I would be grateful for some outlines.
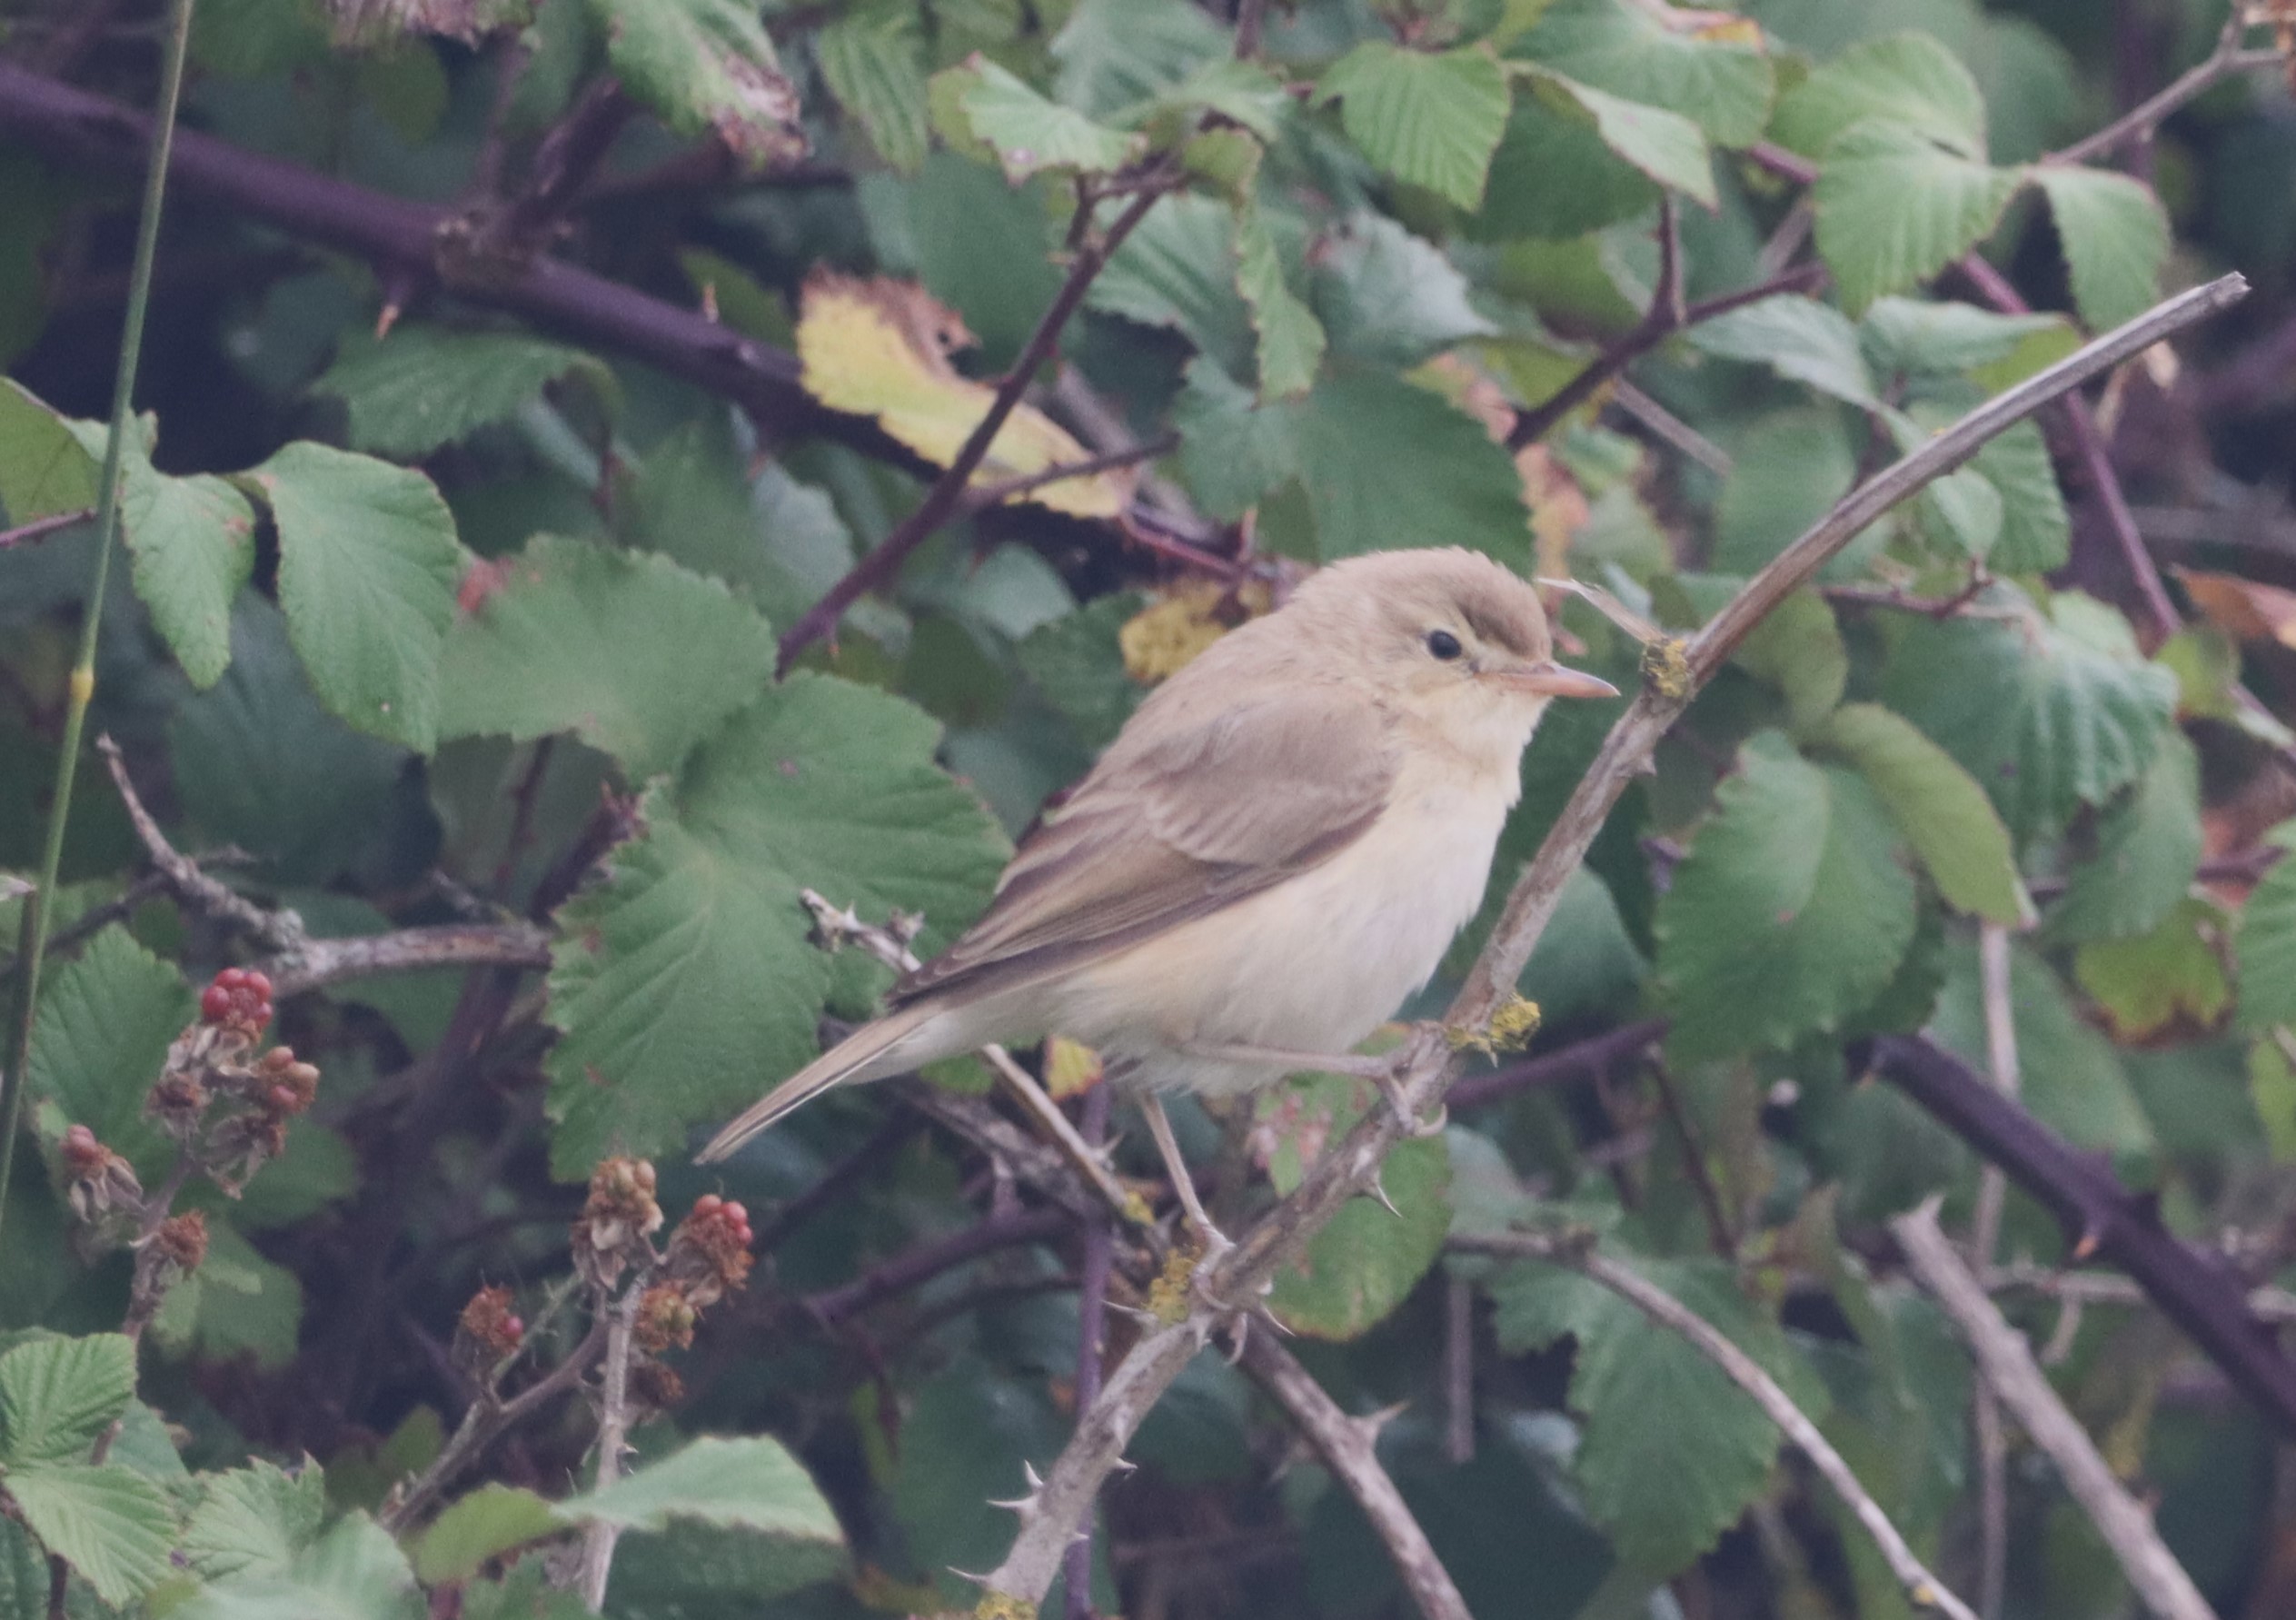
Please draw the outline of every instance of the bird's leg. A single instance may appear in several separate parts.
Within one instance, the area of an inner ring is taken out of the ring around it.
[[[1201,1202],[1188,1167],[1180,1152],[1169,1121],[1158,1098],[1150,1090],[1140,1095],[1140,1107],[1188,1220],[1195,1227],[1204,1246],[1206,1259],[1232,1247],[1230,1240],[1212,1223]]]
[[[1320,1072],[1369,1079],[1378,1087],[1400,1128],[1408,1137],[1427,1137],[1442,1133],[1447,1122],[1447,1113],[1440,1109],[1431,1118],[1420,1119],[1409,1110],[1400,1092],[1399,1067],[1407,1060],[1407,1047],[1389,1054],[1375,1056],[1349,1053],[1312,1053],[1248,1045],[1192,1042],[1179,1047],[1183,1055],[1200,1060],[1265,1066],[1288,1073]]]

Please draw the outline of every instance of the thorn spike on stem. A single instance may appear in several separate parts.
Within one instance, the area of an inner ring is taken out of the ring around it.
[[[1377,1201],[1391,1215],[1400,1219],[1402,1213],[1384,1187],[1383,1178],[1376,1174],[1364,1192],[1365,1196]]]

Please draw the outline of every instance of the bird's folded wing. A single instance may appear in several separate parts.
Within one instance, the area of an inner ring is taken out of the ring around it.
[[[1019,984],[1113,953],[1228,905],[1331,858],[1371,826],[1387,802],[1395,770],[1379,716],[1356,697],[1312,689],[1290,689],[1212,712],[1140,747],[1117,747],[1022,846],[987,913],[949,949],[900,981],[891,993],[895,1004],[960,987],[983,990]]]

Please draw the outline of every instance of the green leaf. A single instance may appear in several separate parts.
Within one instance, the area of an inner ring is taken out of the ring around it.
[[[1162,133],[1175,133],[1176,116],[1208,113],[1247,132],[1259,144],[1274,144],[1280,136],[1294,103],[1284,80],[1259,64],[1220,55],[1204,63],[1178,83],[1158,92],[1119,114],[1120,121]]]
[[[563,1526],[552,1504],[531,1491],[490,1482],[451,1504],[422,1534],[415,1550],[414,1565],[418,1578],[428,1585],[471,1580],[492,1559],[532,1541],[558,1534]]]
[[[1141,135],[1107,128],[1078,111],[1047,98],[993,60],[977,54],[957,73],[963,84],[958,101],[975,134],[995,150],[1009,182],[1017,184],[1039,172],[1053,171],[1080,174],[1106,174],[1122,167],[1144,152],[1147,144]]]
[[[2251,1103],[2261,1128],[2273,1163],[2281,1167],[2296,1161],[2296,1068],[2277,1038],[2269,1035],[2252,1043],[2248,1060]]]
[[[2046,962],[2021,942],[2012,945],[2011,984],[2023,1103],[2043,1122],[2077,1146],[2116,1155],[2143,1155],[2154,1149],[2154,1133],[2112,1043],[2078,1012],[2061,981]],[[1955,1051],[1983,1073],[1990,1070],[1979,968],[1973,941],[1958,943],[1947,952],[1947,976],[1928,1030],[1933,1039]]]
[[[1937,144],[1929,134],[1874,119],[1853,126],[1827,145],[1814,192],[1816,246],[1834,275],[1843,302],[1853,313],[1860,313],[1878,297],[1919,284],[1968,251],[1991,232],[2017,185],[2017,176]]]
[[[1531,33],[1510,47],[1510,55],[1529,57],[1588,85],[1632,102],[1659,106],[1691,118],[1715,144],[1742,148],[1759,139],[1769,116],[1774,84],[1771,63],[1757,45],[1732,33],[1713,38],[1695,31],[1696,22],[1685,14],[1678,17],[1613,0],[1557,0],[1546,6]]]
[[[1470,234],[1486,241],[1524,237],[1585,243],[1588,234],[1643,214],[1659,200],[1659,187],[1639,169],[1614,153],[1575,102],[1565,102],[1559,111],[1533,94],[1516,98],[1503,137],[1492,159],[1485,206],[1464,226]]]
[[[1268,1306],[1287,1328],[1311,1337],[1342,1341],[1358,1337],[1394,1312],[1435,1263],[1451,1222],[1449,1152],[1443,1138],[1399,1142],[1382,1164],[1381,1181],[1398,1215],[1368,1198],[1353,1199],[1314,1236],[1301,1259],[1277,1275]],[[1365,1102],[1357,1097],[1352,1106],[1327,1118],[1326,1139],[1333,1143],[1362,1111]],[[1360,1083],[1342,1080],[1337,1088],[1352,1097]],[[1316,1093],[1294,1090],[1290,1098],[1305,1101]]]
[[[1182,390],[1173,404],[1173,422],[1181,435],[1180,465],[1190,490],[1211,515],[1233,522],[1271,492],[1291,482],[1300,472],[1300,446],[1296,426],[1297,412],[1287,405],[1258,405],[1254,394],[1210,360],[1201,356],[1188,363]]]
[[[229,662],[232,602],[253,571],[254,512],[242,492],[221,478],[204,475],[178,478],[158,472],[140,449],[132,446],[124,462],[121,508],[121,533],[130,550],[135,591],[194,686],[204,691],[219,681]]]
[[[210,1585],[172,1612],[171,1620],[417,1620],[427,1612],[403,1554],[391,1537],[362,1512],[343,1516],[310,1545],[300,1549],[284,1573],[266,1575],[249,1571]]]
[[[1815,591],[1804,591],[1788,597],[1761,621],[1741,646],[1734,661],[1785,698],[1789,724],[1798,734],[1821,723],[1839,705],[1849,679],[1848,653],[1832,607]]]
[[[2106,170],[2043,163],[2029,172],[2047,198],[2069,273],[2075,303],[2088,327],[2100,332],[2142,314],[2157,298],[2160,273],[2172,248],[2168,217],[2152,188],[2132,176]]]
[[[1474,46],[1443,53],[1419,53],[1378,40],[1360,44],[1325,72],[1317,84],[1317,101],[1340,98],[1343,124],[1348,136],[1376,167],[1399,180],[1431,190],[1470,211],[1480,206],[1492,154],[1507,124],[1509,95],[1505,72],[1489,52]]]
[[[123,926],[114,922],[98,932],[76,958],[57,966],[43,989],[30,1050],[29,1073],[32,1096],[52,1106],[59,1124],[85,1124],[104,1143],[136,1162],[142,1173],[155,1176],[167,1161],[170,1149],[144,1112],[145,1101],[162,1069],[171,1043],[196,1016],[196,999],[176,969],[140,946]]]
[[[258,1369],[274,1370],[292,1362],[296,1352],[303,1309],[302,1285],[296,1274],[260,1255],[233,1225],[210,1213],[208,1255],[200,1268],[175,1283],[153,1323],[152,1337],[164,1349],[205,1361],[226,1362],[247,1357]]]
[[[1874,300],[1857,329],[1873,368],[1884,375],[1962,374],[2010,359],[2029,338],[2068,331],[2064,317],[2051,313],[2007,314],[1957,302],[1921,300],[1891,295]]]
[[[2074,979],[2104,1009],[2116,1039],[2132,1043],[2155,1039],[2179,1028],[2212,1029],[2231,1004],[2231,985],[2215,941],[2222,934],[2223,917],[2211,902],[2199,897],[2182,896],[2149,932],[2126,938],[2092,940],[2082,945],[2074,956]]]
[[[1708,1549],[1767,1484],[1782,1436],[1751,1397],[1679,1334],[1655,1325],[1629,1301],[1575,1272],[1535,1262],[1508,1266],[1491,1280],[1498,1341],[1510,1355],[1549,1346],[1566,1336],[1576,1341],[1568,1399],[1586,1426],[1571,1465],[1590,1516],[1608,1528],[1617,1554],[1644,1579],[1662,1579]],[[1778,1326],[1747,1299],[1728,1266],[1712,1260],[1635,1262],[1635,1268],[1716,1327],[1777,1377],[1805,1412],[1823,1416],[1824,1390],[1795,1358]]]
[[[246,476],[270,505],[280,542],[279,592],[292,641],[323,704],[353,728],[427,753],[436,740],[439,651],[452,617],[462,560],[452,517],[434,486],[421,473],[313,442],[285,446]]]
[[[1035,629],[1015,649],[1016,659],[1047,701],[1069,720],[1085,747],[1097,750],[1110,743],[1146,692],[1125,667],[1118,638],[1121,627],[1146,606],[1148,599],[1135,592],[1124,591],[1095,599],[1084,607]]]
[[[1480,424],[1433,393],[1379,373],[1327,376],[1297,409],[1296,434],[1303,479],[1322,561],[1402,546],[1454,544],[1485,552],[1519,572],[1530,564],[1529,521],[1519,476],[1505,447],[1492,442]]]
[[[988,896],[1009,850],[977,801],[932,765],[939,728],[902,701],[826,677],[802,673],[767,693],[691,754],[674,789],[656,790],[641,807],[645,833],[610,857],[606,880],[562,907],[551,984],[551,1019],[564,1034],[549,1058],[555,1172],[578,1178],[608,1152],[661,1153],[677,1147],[692,1123],[726,1113],[811,1058],[830,974],[798,896],[806,886],[880,919],[893,908],[921,911],[929,920],[919,950],[928,955],[970,919]]]
[[[246,1467],[201,1476],[201,1496],[184,1528],[184,1547],[193,1569],[208,1582],[224,1581],[237,1576],[285,1575],[296,1556],[317,1536],[326,1508],[323,1475],[318,1466],[308,1461],[292,1475],[258,1457]]]
[[[2024,928],[2033,920],[2033,907],[2019,876],[2007,829],[1976,781],[1953,758],[1901,716],[1878,705],[1856,702],[1834,711],[1818,735],[1820,745],[1846,758],[1874,790],[1950,905],[1965,912],[2013,928]]]
[[[1012,1515],[994,1503],[1017,1497],[1029,1489],[1024,1467],[1049,1471],[1068,1435],[1071,1419],[1052,1406],[1040,1375],[1019,1379],[992,1369],[970,1354],[907,1392],[897,1453],[880,1466],[892,1475],[887,1495],[895,1524],[911,1557],[946,1595],[975,1591],[942,1571],[990,1565],[1012,1541]]]
[[[860,123],[881,158],[898,173],[914,175],[922,166],[929,148],[929,130],[926,114],[927,87],[924,55],[914,12],[905,5],[862,8],[820,29],[814,38],[815,59],[832,94]]]
[[[2067,889],[2046,916],[2047,937],[2053,942],[2121,939],[2150,932],[2168,916],[2190,889],[2203,852],[2199,753],[2180,730],[2168,730],[2133,790],[2109,808],[2097,824],[2093,850],[2073,863]]]
[[[1400,369],[1412,367],[1467,339],[1496,334],[1497,329],[1470,304],[1468,280],[1439,249],[1383,215],[1365,211],[1350,217],[1318,241],[1310,296],[1337,351],[1367,363]]]
[[[50,1552],[64,1558],[110,1605],[125,1606],[167,1579],[177,1524],[166,1496],[157,1485],[124,1465],[53,1462],[9,1470],[3,1483],[27,1526]]]
[[[1881,397],[1868,371],[1856,327],[1836,309],[1804,296],[1787,294],[1765,299],[1696,324],[1686,334],[1691,343],[1704,353],[1749,363],[1766,365],[1780,375],[1865,409],[1878,406]]]
[[[1280,257],[1262,212],[1255,205],[1241,212],[1236,231],[1237,287],[1251,312],[1256,336],[1259,397],[1264,401],[1303,394],[1313,385],[1326,344],[1325,332],[1313,313],[1287,285]]]
[[[1251,313],[1237,288],[1236,224],[1233,210],[1214,198],[1184,194],[1162,200],[1126,240],[1088,292],[1087,307],[1148,325],[1168,327],[1183,334],[1203,355],[1237,380],[1255,375],[1257,340]]]
[[[1858,465],[1838,408],[1814,404],[1765,414],[1724,437],[1724,447],[1734,460],[1714,512],[1715,541],[1710,567],[1726,574],[1752,575],[1829,511],[1851,487]],[[1819,577],[1824,583],[1859,578],[1867,571],[1887,531],[1879,523],[1863,533],[1825,565]]]
[[[562,1523],[604,1523],[634,1531],[662,1531],[677,1519],[792,1538],[841,1544],[842,1532],[835,1516],[805,1469],[779,1441],[771,1438],[703,1436],[662,1460],[649,1464],[608,1486],[559,1503],[554,1512]]]
[[[2050,619],[2009,622],[1988,619],[1909,621],[1903,626],[1882,679],[1882,699],[1945,749],[1985,788],[2020,846],[2061,829],[2081,804],[2100,804],[2144,771],[2169,728],[2176,692],[2173,676],[2140,658],[2124,620],[2094,600],[2066,591],[2052,599]]]
[[[1780,99],[1771,127],[1772,139],[1808,158],[1824,158],[1837,137],[1857,124],[1872,120],[1894,124],[1973,160],[1986,155],[1983,99],[1975,80],[1959,58],[1931,34],[1903,33],[1857,45],[1815,70]]]
[[[1914,934],[1914,885],[1896,857],[1894,830],[1872,790],[1856,775],[1806,762],[1782,735],[1764,731],[1741,748],[1738,770],[1716,790],[1716,811],[1702,827],[1656,910],[1657,969],[1675,1016],[1669,1048],[1684,1062],[1790,1044],[1805,1034],[1834,1029],[1873,1000],[1889,982]]]
[[[2007,574],[2046,573],[2064,565],[2070,554],[2071,522],[2052,458],[2038,425],[2031,421],[2016,423],[1982,446],[1968,469],[1991,484],[2001,499],[2001,519],[1997,535],[1984,560],[1993,571]]]
[[[1060,101],[1108,119],[1180,84],[1205,65],[1231,56],[1231,35],[1190,0],[1079,0],[1050,43],[1050,52],[1056,65],[1055,89]]]
[[[720,139],[751,170],[799,157],[806,151],[796,93],[784,75],[756,7],[740,0],[588,0],[616,76],[680,136]]]
[[[769,625],[719,582],[688,571],[663,557],[621,552],[584,542],[538,535],[517,558],[479,566],[494,571],[472,608],[458,615],[441,660],[441,739],[497,732],[521,741],[567,730],[616,759],[635,780],[669,770],[772,677],[777,648]]]
[[[1652,181],[1689,196],[1711,210],[1718,206],[1711,160],[1704,134],[1695,123],[1677,114],[1616,96],[1543,69],[1527,72],[1534,94],[1551,111],[1588,119],[1605,146]]]
[[[347,338],[329,369],[311,384],[314,391],[340,398],[348,404],[350,448],[399,460],[414,462],[485,425],[507,420],[552,382],[577,373],[601,393],[612,388],[611,374],[597,358],[571,346],[516,333],[452,330],[417,323],[395,327],[385,342],[357,333]]]
[[[356,733],[323,710],[291,649],[282,615],[260,592],[243,592],[233,611],[234,660],[219,683],[178,706],[167,730],[174,785],[183,810],[205,840],[239,846],[265,862],[273,875],[323,882],[375,847],[370,842],[390,812],[392,793],[409,758],[403,750]]]
[[[846,1575],[849,1563],[840,1545],[826,1541],[788,1539],[679,1520],[661,1534],[625,1538],[618,1544],[609,1587],[607,1612],[626,1620],[749,1620],[779,1596]],[[523,1613],[503,1620],[528,1620]]]
[[[2296,1025],[2296,860],[2283,858],[2269,870],[2251,890],[2244,905],[2235,939],[2242,1027],[2255,1031],[2277,1025]],[[2266,837],[2282,849],[2296,848],[2296,821],[2283,822]]]
[[[11,526],[46,517],[94,507],[101,480],[99,463],[64,419],[14,381],[0,376],[0,508]]]
[[[8,1470],[85,1459],[98,1436],[124,1413],[134,1396],[135,1367],[134,1345],[122,1334],[102,1334],[75,1338],[46,1337],[22,1344],[0,1357],[0,1463]]]

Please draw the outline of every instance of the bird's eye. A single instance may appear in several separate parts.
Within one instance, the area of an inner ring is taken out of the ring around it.
[[[1453,633],[1446,630],[1438,629],[1428,632],[1426,639],[1426,644],[1430,653],[1438,660],[1452,661],[1460,657],[1464,650],[1460,641]]]

